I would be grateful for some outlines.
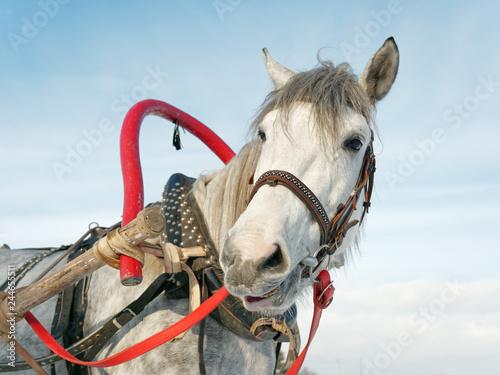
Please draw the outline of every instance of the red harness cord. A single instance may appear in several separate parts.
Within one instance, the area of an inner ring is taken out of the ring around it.
[[[50,350],[64,359],[74,363],[91,367],[106,367],[118,365],[133,359],[159,346],[175,337],[179,334],[189,329],[209,314],[213,310],[227,297],[228,293],[224,286],[209,299],[204,302],[194,311],[176,323],[143,341],[128,348],[110,357],[103,360],[92,362],[87,362],[79,360],[67,352],[50,334],[32,314],[28,311],[25,316],[26,320],[35,332]]]
[[[30,311],[27,312],[25,318],[30,326],[49,349],[62,358],[70,362],[91,367],[108,367],[118,365],[133,359],[161,345],[175,337],[179,334],[189,329],[204,318],[220,304],[229,294],[224,286],[211,297],[203,303],[194,311],[173,325],[134,345],[110,357],[99,361],[89,362],[82,361],[69,354],[50,334],[33,315]],[[303,363],[309,347],[317,331],[322,313],[322,310],[329,306],[333,298],[334,289],[330,281],[330,276],[328,271],[323,270],[318,276],[314,288],[314,313],[308,341],[302,352],[287,373],[287,375],[297,375]]]
[[[150,99],[135,104],[126,115],[123,125],[120,139],[121,161],[125,192],[122,226],[133,220],[144,207],[143,181],[139,153],[139,133],[142,122],[147,115],[153,114],[171,121],[177,120],[178,124],[201,140],[226,164],[235,156],[234,152],[218,136],[202,123],[179,109],[164,102]],[[106,359],[93,362],[87,362],[79,360],[67,352],[50,334],[32,314],[29,310],[25,315],[26,320],[42,341],[56,354],[62,358],[71,362],[92,367],[106,367],[115,366],[133,359],[159,346],[175,337],[179,334],[189,329],[205,317],[219,305],[229,294],[224,286],[193,312],[176,323],[143,341],[132,346]],[[286,375],[296,375],[300,369],[319,325],[322,312],[331,302],[334,290],[328,271],[321,271],[316,280],[314,290],[314,314],[308,342],[300,355]],[[136,285],[142,281],[142,272],[140,263],[132,258],[120,256],[120,277],[123,284],[130,285]]]
[[[315,281],[314,290],[314,312],[310,331],[308,341],[302,352],[287,373],[287,375],[297,375],[303,363],[309,347],[318,329],[322,313],[325,308],[329,306],[333,298],[334,288],[330,280],[330,275],[328,271],[322,270]]]

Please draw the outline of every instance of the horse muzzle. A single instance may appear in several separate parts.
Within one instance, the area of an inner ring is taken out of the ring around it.
[[[257,307],[261,305],[273,305],[276,301],[276,296],[280,290],[282,284],[289,274],[291,269],[290,260],[288,254],[282,245],[276,242],[265,243],[262,239],[252,235],[245,235],[244,233],[235,237],[229,237],[226,241],[224,248],[221,254],[221,265],[225,276],[224,283],[229,292],[234,295],[242,298],[245,304]],[[258,252],[261,256],[254,258],[251,257]],[[251,250],[258,248],[260,251]]]

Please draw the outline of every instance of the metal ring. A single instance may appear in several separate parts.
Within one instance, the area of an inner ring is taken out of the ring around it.
[[[100,227],[100,226],[97,222],[93,221],[95,222],[91,222],[88,226],[89,231],[90,230],[95,229]],[[92,227],[93,223],[96,226]]]

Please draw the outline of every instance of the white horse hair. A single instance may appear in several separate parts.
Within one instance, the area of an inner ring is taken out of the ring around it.
[[[251,128],[253,138],[226,167],[200,177],[193,186],[192,193],[206,220],[206,225],[218,253],[225,277],[224,282],[229,293],[241,298],[246,310],[275,315],[288,309],[313,281],[300,277],[304,267],[301,262],[305,257],[313,255],[319,246],[320,234],[318,225],[304,204],[286,188],[263,186],[247,206],[246,201],[252,188],[247,182],[254,173],[256,178],[266,171],[276,169],[288,171],[301,179],[317,196],[331,217],[340,203],[345,203],[356,184],[365,151],[371,141],[375,103],[386,95],[394,82],[398,68],[399,54],[394,40],[390,37],[370,60],[359,80],[345,62],[335,67],[330,61],[323,61],[314,69],[296,74],[274,61],[264,49],[268,71],[276,86],[266,99]],[[208,317],[205,338],[205,360],[208,374],[272,374],[275,366],[274,342],[253,342],[235,335]],[[120,285],[118,271],[106,266],[92,275],[88,296],[88,308],[84,328],[87,333],[98,328],[110,317],[136,299],[157,276],[164,272],[162,261],[146,253],[143,284],[132,288]],[[94,374],[199,374],[197,341],[199,330],[196,324],[179,343],[169,342],[125,364],[104,369],[91,369]],[[112,338],[95,360],[112,355],[144,339],[174,323],[188,313],[187,299],[174,300],[158,297]],[[25,322],[17,325],[17,339],[36,357],[50,353],[34,336]],[[34,255],[32,251],[0,250],[0,275],[7,275],[6,265],[19,265]],[[351,229],[333,259],[323,262],[319,270],[335,263],[342,264],[344,253],[354,244],[358,230],[357,226]],[[51,322],[56,300],[52,299],[33,311],[47,328]],[[27,284],[53,260],[48,257],[23,279],[20,286]],[[57,370],[64,374],[65,366],[61,361]],[[352,219],[359,219],[361,212],[357,209]],[[5,353],[4,344],[0,344],[1,352]]]

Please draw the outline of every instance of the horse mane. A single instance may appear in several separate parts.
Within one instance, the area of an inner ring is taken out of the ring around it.
[[[261,142],[254,139],[243,147],[241,151],[222,169],[212,171],[205,175],[201,175],[194,183],[191,191],[203,213],[204,218],[215,246],[217,254],[222,247],[223,242],[228,231],[233,225],[246,208],[246,202],[253,186],[248,183],[254,172],[260,156],[261,146]]]
[[[335,67],[331,61],[319,60],[318,66],[311,70],[297,73],[282,87],[273,91],[267,96],[250,125],[249,134],[253,139],[222,169],[216,170],[204,175],[200,176],[193,186],[192,193],[204,214],[205,220],[217,252],[220,251],[228,231],[246,208],[246,202],[253,186],[247,183],[253,174],[260,156],[261,142],[255,137],[258,127],[268,113],[274,110],[280,110],[280,122],[285,132],[292,106],[297,103],[304,102],[312,104],[313,116],[319,132],[324,140],[329,143],[337,138],[339,126],[347,114],[348,108],[352,108],[366,119],[369,125],[374,125],[374,106],[358,82],[358,78],[352,71],[349,63],[342,63]],[[339,260],[343,263],[343,257]]]

